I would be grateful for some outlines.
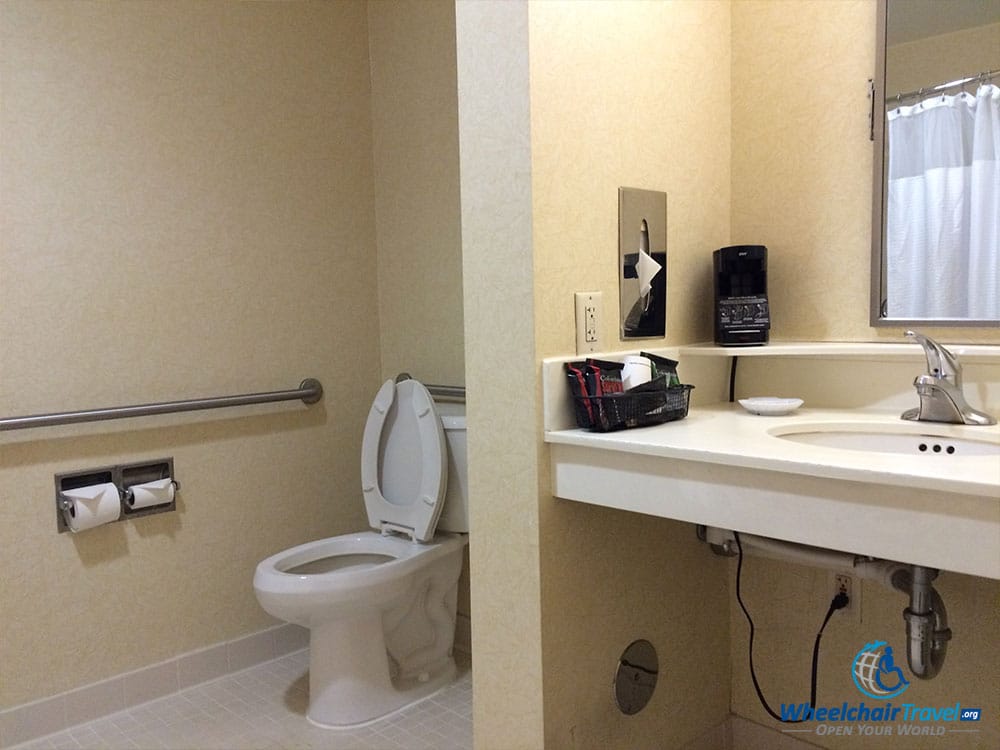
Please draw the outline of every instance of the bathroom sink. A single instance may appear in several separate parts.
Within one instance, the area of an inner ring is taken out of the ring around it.
[[[986,438],[955,437],[935,431],[933,427],[917,426],[916,430],[895,430],[890,427],[873,427],[862,425],[845,425],[816,424],[772,429],[769,434],[779,438],[799,443],[837,449],[879,453],[939,456],[1000,456],[1000,442]]]

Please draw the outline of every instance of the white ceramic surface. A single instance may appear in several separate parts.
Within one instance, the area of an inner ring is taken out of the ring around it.
[[[886,431],[872,431],[852,429],[830,429],[829,425],[803,425],[801,430],[782,429],[769,433],[779,438],[805,444],[838,449],[880,453],[892,453],[908,455],[922,455],[940,460],[961,456],[1000,456],[1000,444],[985,440],[965,439],[936,434],[931,431],[924,433],[894,433]]]
[[[804,400],[797,398],[762,397],[739,399],[739,404],[750,413],[762,416],[780,416],[789,414],[802,406]]]
[[[415,541],[426,542],[432,539],[442,510],[447,484],[447,451],[443,425],[436,412],[432,396],[422,384],[412,379],[396,383],[389,379],[379,390],[369,412],[363,436],[361,465],[363,494],[370,526],[378,531],[385,529],[410,534]]]
[[[362,486],[371,526],[398,534],[369,531],[314,541],[277,553],[258,564],[253,586],[261,607],[274,616],[310,629],[310,662],[309,721],[321,727],[357,727],[384,717],[432,694],[455,678],[455,665],[451,655],[455,631],[457,589],[467,535],[434,534],[445,496],[466,511],[464,415],[449,414],[448,438],[457,480],[446,494],[449,469],[445,432],[428,391],[414,380],[395,384],[389,379],[376,396],[365,429],[362,451]],[[467,513],[463,512],[450,523],[467,532]]]

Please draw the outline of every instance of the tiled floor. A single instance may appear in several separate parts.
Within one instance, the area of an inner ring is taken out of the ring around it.
[[[306,722],[308,651],[302,651],[180,692],[17,747],[17,750],[117,750],[122,749],[155,750],[469,750],[472,746],[472,708],[471,669],[467,660],[459,660],[459,679],[436,695],[398,714],[359,730],[321,730]]]

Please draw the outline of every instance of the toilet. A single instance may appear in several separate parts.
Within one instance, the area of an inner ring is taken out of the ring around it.
[[[371,530],[318,540],[288,549],[259,562],[254,577],[254,591],[263,609],[275,617],[310,628],[309,705],[307,717],[314,725],[329,728],[353,728],[380,719],[431,695],[454,679],[456,671],[453,654],[458,581],[468,532],[468,517],[464,405],[436,405],[427,389],[416,380],[388,381],[378,391],[368,416],[362,443],[362,488]]]

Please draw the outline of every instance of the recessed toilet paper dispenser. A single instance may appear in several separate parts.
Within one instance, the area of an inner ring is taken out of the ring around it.
[[[176,492],[181,488],[173,475],[173,462],[172,457],[150,461],[105,467],[55,475],[55,495],[57,522],[57,532],[62,533],[68,531],[79,532],[107,523],[142,516],[172,511],[176,509]]]

